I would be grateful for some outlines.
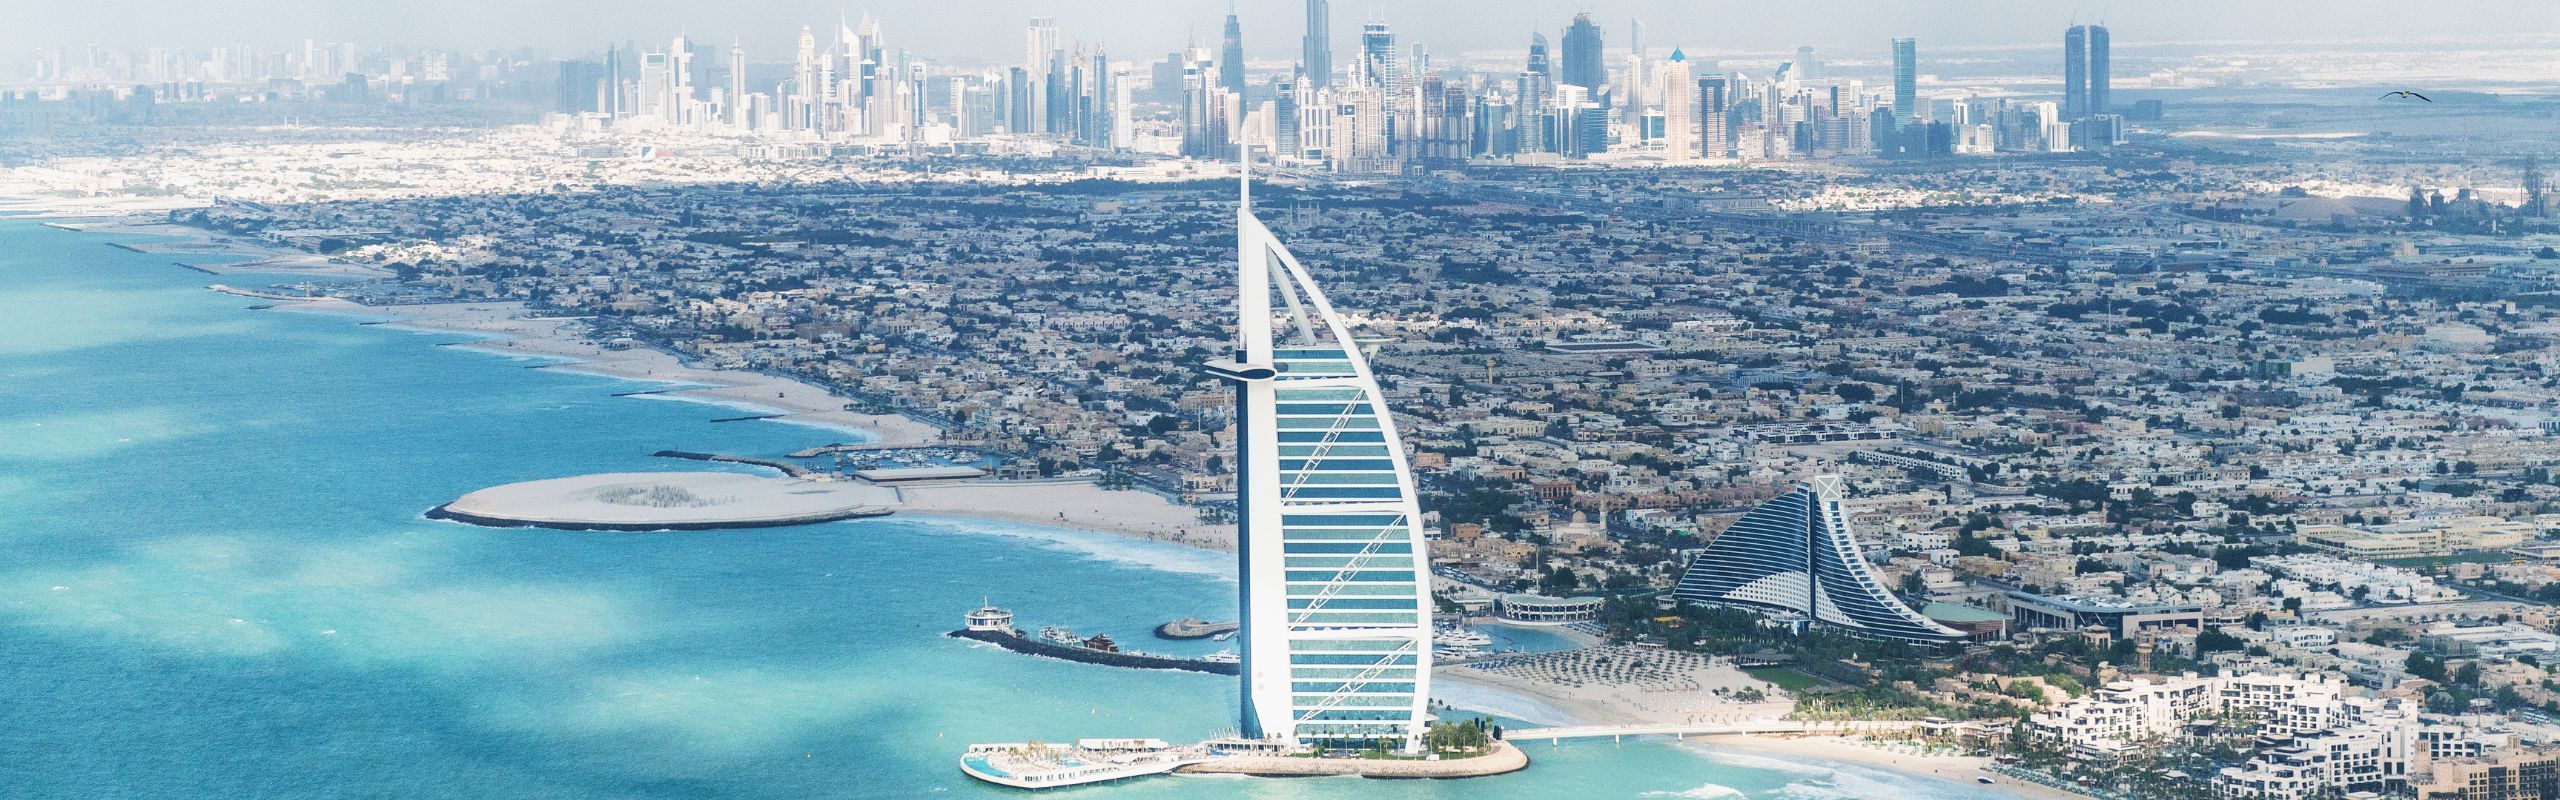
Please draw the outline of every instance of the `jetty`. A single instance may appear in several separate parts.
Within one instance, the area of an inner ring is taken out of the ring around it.
[[[1130,668],[1178,670],[1224,675],[1240,675],[1240,663],[1213,661],[1136,652],[1106,651],[1080,645],[1067,645],[1017,632],[1001,632],[962,629],[949,632],[949,636],[983,642],[1016,652],[1078,662]]]
[[[813,470],[791,462],[775,459],[673,450],[662,450],[654,453],[652,457],[684,459],[711,462],[746,464],[776,469],[793,478],[803,478],[815,474]]]
[[[257,299],[296,302],[305,302],[323,299],[319,297],[290,295],[237,288],[222,284],[211,284],[205,288],[221,293]]]
[[[988,643],[1011,651],[1086,663],[1134,668],[1179,670],[1226,675],[1241,675],[1240,660],[1214,660],[1170,656],[1122,650],[1104,634],[1084,639],[1058,628],[1045,629],[1037,636],[1024,634],[1014,626],[1011,611],[988,604],[968,613],[965,628],[949,632],[948,636]]]

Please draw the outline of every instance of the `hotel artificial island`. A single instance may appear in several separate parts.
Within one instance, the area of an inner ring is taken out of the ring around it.
[[[1203,370],[1233,385],[1237,398],[1237,438],[1241,703],[1236,734],[1186,746],[1146,738],[974,744],[960,758],[964,773],[984,781],[1027,790],[1075,786],[1167,772],[1453,778],[1507,773],[1527,766],[1526,755],[1486,729],[1456,725],[1450,735],[1435,735],[1429,706],[1434,627],[1427,550],[1412,471],[1372,370],[1342,319],[1301,264],[1251,210],[1249,169],[1242,178],[1237,216],[1238,338],[1234,359],[1208,362]],[[1754,512],[1692,562],[1677,591],[1679,600],[1759,609],[1880,638],[1943,643],[1964,636],[1915,613],[1883,587],[1849,537],[1839,479],[1826,475]],[[991,606],[971,615],[971,629],[1010,628],[1010,615]]]

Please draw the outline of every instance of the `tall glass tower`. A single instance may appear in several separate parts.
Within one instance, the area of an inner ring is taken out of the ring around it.
[[[1393,91],[1401,86],[1398,54],[1395,49],[1394,36],[1389,26],[1383,22],[1364,23],[1361,38],[1361,62],[1363,71],[1371,85]]]
[[[1311,88],[1322,88],[1329,85],[1331,72],[1329,28],[1329,0],[1306,0],[1306,31],[1302,44],[1302,67],[1306,76],[1305,81]]]
[[[1916,40],[1909,38],[1892,39],[1893,85],[1893,108],[1894,120],[1897,125],[1909,125],[1917,116],[1916,77]]]
[[[1237,214],[1239,261],[1238,345],[1235,360],[1208,363],[1206,370],[1237,385],[1237,441],[1243,734],[1320,747],[1420,749],[1425,728],[1431,629],[1427,555],[1411,471],[1377,383],[1348,329],[1298,260],[1250,211],[1248,177]]]
[[[2064,95],[2062,112],[2065,118],[2077,118],[2089,113],[2089,85],[2087,43],[2088,26],[2073,26],[2067,29],[2064,41]]]
[[[1582,87],[1596,95],[1608,81],[1603,56],[1603,35],[1588,12],[1577,15],[1565,32],[1562,44],[1561,73],[1556,80],[1562,84]]]
[[[2087,29],[2087,114],[2108,114],[2111,108],[2111,79],[2109,30],[2102,25],[2089,25]]]
[[[1219,81],[1221,86],[1234,95],[1241,97],[1245,91],[1245,75],[1244,58],[1239,17],[1231,12],[1224,21],[1219,69]]]

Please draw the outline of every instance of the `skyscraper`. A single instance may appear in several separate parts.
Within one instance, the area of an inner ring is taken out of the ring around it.
[[[1392,90],[1400,86],[1397,54],[1394,44],[1394,36],[1388,25],[1383,22],[1364,23],[1361,38],[1361,68],[1369,85]]]
[[[1794,613],[1863,636],[1917,642],[1962,641],[1964,634],[1937,623],[1914,611],[1887,590],[1866,560],[1848,528],[1848,516],[1841,503],[1846,491],[1839,477],[1825,474],[1804,482],[1796,490],[1766,502],[1740,518],[1693,558],[1674,592],[1682,602],[1755,608]]]
[[[2109,30],[2102,25],[2089,25],[2087,29],[2087,114],[2111,114],[2111,79]]]
[[[1586,12],[1576,15],[1571,25],[1566,29],[1562,44],[1562,63],[1557,82],[1564,85],[1582,86],[1597,96],[1600,88],[1608,83],[1603,56],[1603,42],[1601,30],[1593,21],[1591,15]]]
[[[605,65],[593,61],[569,59],[559,62],[559,75],[555,89],[554,110],[561,115],[603,111],[603,99],[607,90]]]
[[[734,39],[729,53],[728,82],[728,93],[724,101],[727,123],[734,128],[742,129],[748,126],[747,107],[746,58],[742,40]]]
[[[1893,119],[1896,125],[1906,125],[1916,118],[1918,103],[1916,92],[1916,40],[1909,38],[1892,39],[1893,83]]]
[[[1362,748],[1387,740],[1404,753],[1418,751],[1425,731],[1431,653],[1429,571],[1412,476],[1382,393],[1348,328],[1299,262],[1250,210],[1248,176],[1237,215],[1239,262],[1238,346],[1234,360],[1206,364],[1207,371],[1236,384],[1242,683],[1241,733],[1309,746]],[[1274,313],[1275,294],[1286,311]]]
[[[1542,33],[1533,33],[1527,56],[1527,71],[1551,79],[1554,75],[1551,60],[1549,43]]]
[[[2070,121],[2109,113],[2111,103],[2108,30],[2103,26],[2090,25],[2068,27],[2064,40],[2064,89],[2061,116]]]
[[[1305,84],[1313,88],[1322,88],[1329,85],[1331,72],[1328,0],[1306,0],[1306,32],[1302,41],[1302,68],[1305,74]]]
[[[1058,29],[1054,18],[1035,17],[1030,19],[1026,30],[1024,67],[1030,104],[1027,132],[1047,133],[1055,130],[1048,125],[1053,114],[1049,106],[1049,87],[1052,81],[1052,63],[1059,46]]]
[[[1696,89],[1690,80],[1690,72],[1684,52],[1676,47],[1662,68],[1661,106],[1663,110],[1665,153],[1673,161],[1687,160],[1698,156],[1696,131],[1697,119],[1695,108]]]
[[[1728,82],[1725,76],[1706,76],[1697,80],[1697,97],[1700,126],[1700,154],[1709,158],[1724,158],[1733,155],[1728,113],[1729,107]]]
[[[1818,66],[1816,54],[1814,48],[1808,45],[1797,47],[1793,73],[1800,81],[1812,81],[1818,77]]]
[[[1245,93],[1245,68],[1239,16],[1231,12],[1226,18],[1223,30],[1219,69],[1219,82],[1226,90],[1240,97]]]

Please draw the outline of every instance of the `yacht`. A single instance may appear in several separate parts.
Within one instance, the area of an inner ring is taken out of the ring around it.
[[[1463,660],[1476,658],[1485,655],[1485,651],[1480,648],[1463,646],[1440,646],[1433,651],[1433,658],[1440,660]]]
[[[1232,650],[1223,650],[1200,657],[1202,661],[1212,663],[1240,663],[1240,656]]]
[[[1494,642],[1488,635],[1463,627],[1450,626],[1437,629],[1433,635],[1433,640],[1436,644],[1468,648],[1482,648],[1490,645]]]

